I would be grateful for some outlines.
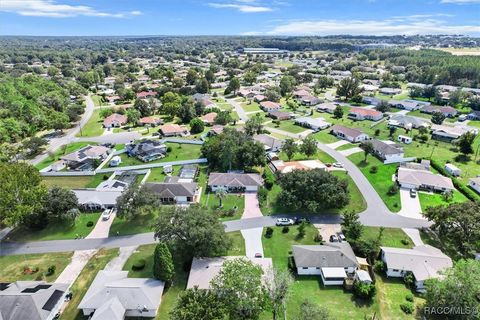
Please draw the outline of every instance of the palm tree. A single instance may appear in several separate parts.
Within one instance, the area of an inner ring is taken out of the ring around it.
[[[227,193],[224,187],[220,187],[215,191],[215,195],[218,197],[219,201],[219,208],[221,208],[223,207],[223,203],[222,200],[226,194]]]

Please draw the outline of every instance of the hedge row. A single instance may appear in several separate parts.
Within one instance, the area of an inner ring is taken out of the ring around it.
[[[431,160],[430,162],[433,168],[435,169],[443,175],[451,178],[454,185],[456,189],[457,189],[469,199],[472,201],[479,201],[480,203],[480,196],[478,195],[466,185],[450,174],[439,162],[435,160]]]

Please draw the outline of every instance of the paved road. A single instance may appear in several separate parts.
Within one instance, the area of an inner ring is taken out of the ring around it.
[[[31,164],[35,165],[47,158],[49,153],[53,153],[62,146],[71,142],[75,139],[75,135],[79,132],[81,127],[85,126],[88,121],[92,115],[94,110],[94,103],[90,96],[86,96],[85,99],[86,103],[86,107],[81,119],[75,126],[67,131],[67,133],[60,137],[51,139],[49,142],[49,145],[45,152],[31,160],[30,161]]]
[[[138,132],[122,132],[118,133],[112,133],[110,134],[93,137],[81,137],[73,139],[76,141],[95,142],[96,142],[100,144],[107,143],[119,144],[123,144],[128,143],[134,140],[141,138],[143,136]]]
[[[241,121],[246,122],[249,118],[245,111],[244,110],[238,102],[233,99],[226,99],[226,101],[234,107]]]

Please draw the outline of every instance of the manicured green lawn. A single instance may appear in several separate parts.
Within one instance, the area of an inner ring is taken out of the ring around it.
[[[26,255],[22,255],[0,256],[0,282],[29,281],[40,280],[44,280],[48,282],[53,282],[70,262],[73,252],[68,252],[64,253],[32,254]],[[45,274],[50,266],[53,265],[56,267],[55,273],[49,276]],[[25,266],[31,269],[38,268],[37,272],[29,274],[24,273]]]
[[[152,168],[149,176],[147,180],[147,182],[164,182],[165,179],[167,175],[164,173],[164,169],[162,167],[158,168]],[[178,176],[181,166],[173,166],[173,171],[171,175],[174,176]]]
[[[339,141],[339,139],[334,136],[335,135],[330,134],[328,129],[322,131],[320,131],[311,135],[318,141],[326,144],[333,143]]]
[[[99,174],[92,176],[72,176],[66,177],[62,176],[54,177],[48,176],[42,177],[44,182],[48,187],[57,186],[71,189],[82,188],[94,188],[98,186],[102,182],[108,179],[111,173],[107,173],[105,174]]]
[[[98,106],[105,105],[105,102],[104,102],[102,97],[97,95],[92,95],[91,98],[93,101],[95,106]]]
[[[102,135],[104,131],[103,124],[103,120],[100,115],[100,109],[95,109],[91,117],[85,126],[83,126],[81,132],[80,132],[75,136],[80,137],[93,137]]]
[[[245,241],[240,231],[234,231],[236,232],[231,232],[227,233],[227,235],[232,241],[232,246],[228,251],[226,255],[231,256],[245,256],[246,252],[245,245]]]
[[[470,120],[467,125],[470,126],[480,128],[480,120]]]
[[[414,116],[427,119],[431,119],[432,115],[430,114],[424,113],[419,110],[409,111],[408,114],[410,116]]]
[[[242,103],[241,105],[245,112],[259,111],[261,110],[259,104],[255,102],[250,103],[250,105],[247,101],[247,103]]]
[[[96,143],[92,142],[74,142],[76,143],[71,143],[67,145],[65,145],[58,149],[53,155],[49,155],[49,156],[39,163],[35,165],[36,168],[40,170],[45,168],[47,167],[56,161],[60,159],[60,157],[73,152],[85,146],[90,145],[96,145]]]
[[[94,227],[101,213],[82,213],[76,218],[75,224],[65,223],[52,223],[46,226],[44,229],[36,231],[20,227],[11,232],[9,235],[10,241],[18,241],[22,242],[70,239],[75,239],[78,235],[82,237],[87,236]],[[93,221],[94,225],[90,227],[86,227],[89,221]]]
[[[265,126],[269,127],[274,128],[292,133],[296,134],[304,131],[308,129],[295,124],[293,120],[284,120],[280,122],[279,126],[273,123],[269,123]]]
[[[332,163],[336,162],[335,159],[326,153],[320,150],[318,150],[316,154],[312,156],[308,157],[306,156],[302,153],[295,153],[290,161],[311,160],[318,160],[322,162],[323,163]],[[285,161],[289,161],[285,153],[281,151],[278,155],[281,160]]]
[[[383,234],[380,246],[403,248],[412,248],[414,245],[410,238],[404,233],[402,229],[394,228],[385,228]],[[377,239],[379,233],[380,227],[372,227],[364,226],[363,230],[362,239],[365,240],[373,240]],[[402,240],[406,240],[409,242],[402,243]]]
[[[166,162],[196,159],[200,158],[201,154],[201,145],[184,144],[170,143],[166,143],[167,147],[171,147],[171,151],[167,153],[166,157],[154,161],[148,162],[148,164]],[[120,156],[122,160],[121,166],[130,166],[146,164],[134,157],[129,157],[126,153],[122,153]]]
[[[348,205],[341,209],[337,209],[333,211],[339,213],[352,211],[355,212],[361,212],[366,210],[367,206],[366,202],[358,188],[352,178],[344,171],[331,171],[330,173],[334,175],[343,180],[346,179],[348,182],[348,189],[350,196],[350,200]]]
[[[442,205],[445,206],[454,203],[469,201],[470,200],[457,190],[454,190],[453,194],[453,198],[448,202],[444,200],[442,194],[435,193],[431,194],[420,192],[418,194],[422,210],[422,211],[426,211],[428,207],[434,207]]]
[[[75,320],[86,319],[81,310],[77,308],[81,300],[87,291],[99,271],[104,269],[107,263],[118,255],[119,251],[117,247],[113,249],[100,249],[88,262],[76,280],[70,288],[70,290],[73,294],[72,298],[61,315],[60,320]]]
[[[339,151],[351,149],[358,146],[357,144],[348,143],[348,144],[343,145],[335,149],[335,150]]]
[[[388,190],[393,184],[392,177],[395,173],[397,166],[396,164],[385,165],[378,159],[370,155],[368,157],[367,163],[363,163],[364,157],[364,152],[351,155],[348,158],[355,164],[356,164],[375,189],[390,210],[397,213],[401,208],[400,196],[399,192],[392,196],[388,195]],[[370,168],[375,165],[378,169],[377,173],[371,173]]]
[[[413,292],[407,288],[401,278],[389,278],[376,274],[376,280],[377,296],[380,312],[380,319],[396,319],[400,320],[421,319],[420,310],[425,301],[425,300],[417,295],[414,296],[414,303],[417,308],[413,315],[406,315],[400,308],[400,304],[406,301],[405,297]]]
[[[244,209],[245,202],[244,198],[242,194],[226,194],[222,200],[223,207],[221,209],[219,208],[220,202],[219,198],[213,193],[202,193],[201,203],[215,214],[218,214],[221,221],[224,221],[240,219],[243,213]],[[234,216],[226,216],[224,217],[220,216],[220,212],[224,212],[232,209],[236,210]]]
[[[128,235],[142,233],[152,232],[153,228],[152,227],[156,220],[158,213],[157,211],[149,212],[150,213],[136,216],[132,219],[129,219],[116,217],[111,226],[109,232],[109,236],[124,235]]]
[[[359,301],[355,301],[352,294],[344,292],[341,286],[324,287],[319,276],[295,276],[295,281],[292,286],[291,293],[287,301],[287,314],[289,319],[294,319],[298,314],[300,304],[307,298],[316,304],[324,306],[330,311],[331,315],[337,319],[364,319],[365,314],[371,316],[378,311],[378,306],[375,301],[370,305],[364,305]],[[262,241],[264,248],[265,257],[272,257],[274,268],[287,269],[288,262],[287,261],[292,244],[304,244],[309,245],[318,244],[313,241],[314,236],[319,231],[311,225],[306,228],[307,232],[303,239],[297,239],[297,227],[290,227],[289,233],[284,234],[281,227],[273,227],[274,231],[271,238],[262,237]],[[269,319],[265,313],[264,319]]]

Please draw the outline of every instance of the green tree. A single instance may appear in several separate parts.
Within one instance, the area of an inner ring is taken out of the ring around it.
[[[352,211],[348,211],[343,214],[342,218],[343,218],[342,224],[342,229],[348,241],[357,242],[360,238],[363,232],[363,226],[359,220],[359,216],[358,213]]]
[[[323,209],[337,208],[341,208],[349,203],[348,182],[345,180],[341,180],[337,177],[321,169],[314,169],[309,171],[301,170],[296,170],[280,175],[278,182],[282,189],[278,198],[281,204],[289,208],[296,210],[306,210],[310,212],[317,212]]]
[[[300,308],[300,310],[299,315],[294,319],[299,320],[333,320],[334,318],[330,315],[329,311],[325,307],[317,305],[309,300],[305,300],[301,303]]]
[[[251,136],[262,133],[263,129],[263,120],[259,113],[257,113],[256,115],[247,120],[247,121],[244,128],[246,133]]]
[[[163,282],[170,283],[172,282],[175,273],[173,260],[172,255],[166,243],[161,242],[156,245],[154,253],[153,270],[153,275],[155,279],[165,281]]]
[[[177,250],[187,257],[208,257],[221,255],[226,253],[231,246],[231,241],[226,235],[224,226],[216,217],[209,212],[197,206],[191,206],[187,208],[182,208],[174,206],[170,207],[163,206],[159,210],[161,211],[154,225],[154,234],[155,238],[162,242],[168,242]]]
[[[267,272],[265,281],[267,294],[271,304],[272,308],[272,312],[273,320],[276,320],[281,312],[283,313],[285,319],[286,307],[286,301],[289,295],[290,290],[294,280],[291,274],[288,270],[282,270],[273,268],[269,268]]]
[[[261,267],[244,258],[239,258],[231,260],[227,260],[223,263],[223,267],[217,276],[211,282],[212,290],[218,295],[225,305],[229,314],[229,319],[258,319],[266,304],[266,297],[265,290],[262,284],[262,276],[263,272]]]
[[[376,110],[383,113],[391,111],[390,110],[390,106],[388,102],[383,100],[381,100],[379,104],[375,107]]]
[[[117,217],[131,219],[145,212],[142,210],[148,207],[155,207],[158,203],[158,197],[153,193],[148,190],[144,187],[139,188],[135,187],[131,187],[124,190],[120,196],[116,199]]]
[[[344,112],[343,108],[339,105],[338,104],[334,110],[334,114],[333,112],[335,118],[340,119],[343,117],[344,113]]]
[[[290,161],[294,155],[298,150],[298,147],[294,140],[290,138],[289,138],[285,140],[283,146],[282,145],[282,150],[286,155],[288,160]]]
[[[296,84],[296,81],[294,77],[292,76],[286,75],[282,77],[280,81],[280,92],[282,96],[289,96],[293,90]]]
[[[303,138],[303,142],[300,147],[300,151],[306,155],[308,157],[310,157],[314,155],[318,152],[318,148],[316,140],[312,137],[314,136],[307,136],[304,140]]]
[[[330,77],[326,76],[320,76],[317,81],[315,87],[316,90],[320,91],[324,91],[325,89],[334,85],[334,79]]]
[[[257,74],[255,72],[251,71],[247,71],[244,75],[243,79],[244,81],[247,85],[251,85],[255,83],[257,79]]]
[[[193,99],[189,98],[184,101],[181,105],[178,111],[177,116],[181,119],[182,123],[190,123],[193,118],[195,118],[196,114],[195,107],[195,103]]]
[[[223,199],[226,195],[227,193],[225,189],[226,188],[220,187],[216,189],[215,194],[216,196],[219,200],[219,208],[223,208]]]
[[[468,132],[464,134],[458,139],[457,144],[459,146],[460,152],[466,156],[466,155],[474,153],[473,152],[473,148],[472,146],[474,141],[476,137],[472,132]]]
[[[205,94],[209,92],[210,86],[209,82],[204,78],[200,79],[196,82],[195,90],[199,93]]]
[[[468,260],[460,260],[456,262],[452,268],[446,270],[443,277],[430,279],[426,281],[426,291],[425,296],[426,302],[425,307],[429,310],[435,309],[440,310],[445,310],[445,308],[458,308],[458,310],[478,310],[479,305],[480,287],[480,262],[470,259]],[[478,319],[478,315],[474,312],[463,312],[445,316],[444,319],[448,319],[471,320]],[[431,312],[427,312],[425,316],[429,319],[441,319]]]
[[[431,120],[433,124],[437,124],[438,125],[442,124],[446,117],[443,113],[439,112],[434,112],[432,115]]]
[[[216,125],[217,124],[222,125],[226,125],[231,122],[233,121],[233,119],[230,111],[225,110],[217,113],[217,115],[214,121]]]
[[[230,91],[234,93],[235,96],[237,92],[240,88],[240,82],[238,78],[234,77],[230,80],[230,81],[227,87]]]
[[[176,93],[170,92],[166,92],[161,98],[162,105],[161,109],[163,113],[168,115],[173,118],[177,114],[179,109],[182,102],[182,100],[180,96]]]
[[[138,124],[139,118],[140,120],[141,115],[140,111],[134,108],[128,108],[130,109],[126,110],[127,122],[134,126]]]
[[[355,78],[350,77],[342,79],[337,87],[337,95],[345,97],[345,100],[348,100],[353,97],[360,94],[362,90],[360,86],[360,81]]]
[[[55,186],[50,188],[47,194],[44,199],[44,205],[42,210],[46,212],[48,216],[49,221],[54,222],[63,221],[71,219],[73,217],[69,213],[70,210],[78,208],[78,200],[75,194],[72,190],[61,187]]]
[[[186,83],[189,85],[194,85],[198,78],[198,74],[196,70],[192,68],[188,70],[186,77]]]
[[[149,103],[146,100],[142,99],[136,99],[134,103],[133,108],[137,110],[140,113],[141,117],[146,117],[151,115],[152,113],[151,107]]]
[[[184,290],[180,293],[176,302],[175,306],[170,313],[171,320],[228,320],[228,313],[226,307],[223,302],[216,293],[210,290],[201,290],[195,287],[196,288]]]
[[[37,169],[34,167],[24,163],[0,163],[0,194],[0,222],[5,225],[10,226],[14,226],[20,224],[27,216],[32,214],[43,208],[43,201],[46,196],[48,191],[42,183],[42,179]]]
[[[202,120],[198,118],[195,118],[190,121],[190,131],[192,134],[196,134],[200,133],[204,131],[204,124]]]
[[[362,150],[363,148],[364,154],[364,162],[367,162],[367,159],[368,155],[373,153],[374,151],[374,147],[372,143],[373,142],[367,141],[365,142],[363,142],[360,146]]]

